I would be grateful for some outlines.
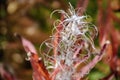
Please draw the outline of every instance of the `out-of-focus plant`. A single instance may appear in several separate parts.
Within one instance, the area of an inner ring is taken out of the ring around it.
[[[120,78],[120,35],[120,1],[118,0],[69,0],[74,7],[77,3],[77,8],[74,10],[72,9],[73,12],[77,13],[77,18],[69,13],[72,10],[66,10],[68,5],[66,5],[66,0],[0,0],[0,64],[6,64],[8,68],[13,67],[11,68],[17,72],[13,75],[7,68],[0,65],[0,79],[8,79],[10,80],[17,79],[13,76],[17,75],[18,78],[24,80],[31,80],[31,76],[30,61],[33,68],[33,78],[40,80],[44,78],[48,80],[59,78],[58,75],[62,76],[63,72],[65,76],[68,72],[68,70],[72,68],[71,73],[75,73],[77,74],[82,73],[83,76],[85,76],[83,79],[96,80],[100,79],[105,80],[119,80]],[[45,33],[50,33],[52,24],[55,18],[58,18],[58,15],[54,14],[52,19],[49,18],[49,15],[53,9],[57,9],[61,8],[64,10],[57,10],[63,14],[61,20],[57,20],[54,25],[53,34],[49,39],[45,41],[41,47],[40,58],[39,57],[36,50],[30,42],[25,39],[26,38],[30,40],[34,45],[37,50],[39,44],[46,39],[49,35]],[[28,54],[28,62],[24,60],[24,51],[22,47],[13,35],[15,33],[17,33],[25,37],[25,38],[22,37],[23,44]],[[95,35],[98,30],[93,27],[94,25],[89,21],[93,21],[97,26],[99,30],[99,42],[101,49],[101,55],[99,55],[100,50],[93,45],[95,40],[95,46],[99,44]],[[102,54],[106,46],[104,44],[107,39],[110,43],[106,50],[105,55]],[[81,30],[78,22],[76,23],[75,22],[80,20],[87,23],[81,23],[81,26],[91,26],[89,27],[83,27]],[[67,51],[73,55],[73,59],[67,55]],[[92,18],[85,14],[84,15],[85,10]],[[76,35],[80,30],[83,34]],[[66,12],[69,16],[68,20],[66,16],[65,18]],[[72,42],[67,44],[64,40]],[[76,76],[72,76],[72,78],[76,78]],[[79,27],[74,28],[76,25]],[[92,70],[89,68],[94,67]],[[98,24],[96,21],[98,18]],[[86,77],[84,74],[88,74]],[[72,64],[67,64],[69,62]],[[75,25],[73,25],[73,21]],[[65,71],[66,69],[66,73],[64,73]],[[74,45],[71,44],[75,43]],[[102,60],[99,62],[97,61]],[[89,70],[90,72],[88,75]],[[67,45],[72,45],[72,46]]]
[[[109,44],[106,54],[107,52],[107,56],[109,59],[108,63],[110,67],[111,71],[109,75],[102,80],[108,80],[110,79],[111,80],[114,76],[116,80],[119,80],[120,79],[119,75],[120,76],[120,52],[119,54],[120,50],[119,48],[120,46],[120,29],[119,31],[120,25],[120,17],[114,13],[117,13],[118,11],[120,16],[120,5],[119,6],[120,1],[118,0],[107,0],[106,3],[104,1],[105,0],[98,0],[98,19],[99,35],[100,33],[99,39],[99,43],[102,45],[103,44],[105,40],[109,39],[111,42],[110,46]],[[104,2],[107,5],[103,7],[102,4]],[[116,27],[119,29],[114,28]]]
[[[80,14],[81,9],[79,8],[76,10],[75,10],[70,3],[69,6],[68,13],[63,10],[55,10],[53,13],[57,11],[60,13],[61,13],[62,17],[61,20],[58,20],[55,22],[53,32],[55,31],[51,37],[51,38],[43,42],[41,46],[40,47],[40,55],[41,53],[40,59],[35,49],[31,43],[27,40],[25,38],[21,37],[22,43],[26,51],[28,56],[28,61],[29,59],[33,68],[33,79],[36,80],[78,80],[82,79],[85,75],[89,73],[89,72],[102,58],[104,54],[103,54],[106,47],[109,42],[110,41],[105,41],[103,45],[102,46],[100,51],[95,48],[94,43],[94,39],[98,32],[97,31],[97,27],[90,22],[86,19],[90,17],[87,15]],[[41,51],[41,48],[44,44],[49,48],[44,52]],[[87,62],[89,63],[86,63]]]
[[[0,0],[0,64],[7,64],[7,67],[12,67],[15,71],[18,78],[24,80],[30,80],[31,73],[31,69],[30,62],[27,62],[24,58],[25,56],[24,51],[21,44],[19,44],[19,41],[14,37],[14,33],[17,33],[25,37],[34,43],[36,48],[43,41],[50,35],[49,32],[51,31],[51,27],[52,23],[54,20],[54,18],[52,19],[49,18],[49,14],[54,10],[51,9],[54,9],[62,7],[65,9],[66,7],[66,3],[64,0],[60,0],[56,1],[57,0]],[[24,73],[21,72],[24,71]],[[1,77],[1,73],[0,75]],[[56,16],[55,17],[56,19]]]
[[[0,80],[18,80],[16,77],[16,76],[13,70],[11,70],[13,69],[7,66],[2,64],[0,64]]]

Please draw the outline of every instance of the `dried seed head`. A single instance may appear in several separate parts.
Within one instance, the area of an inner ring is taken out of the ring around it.
[[[73,8],[71,4],[69,4],[70,6],[69,10],[68,8],[68,13],[63,10],[54,10],[52,14],[57,11],[63,15],[64,16],[64,20],[63,21],[59,20],[56,21],[60,23],[58,25],[54,25],[54,30],[56,31],[55,35],[54,32],[53,34],[49,40],[51,41],[47,42],[46,40],[43,44],[45,44],[48,48],[49,46],[48,52],[44,54],[41,54],[45,57],[43,57],[45,64],[47,67],[48,70],[50,68],[49,72],[53,72],[55,69],[60,68],[60,72],[59,70],[56,75],[55,80],[70,80],[74,77],[77,72],[76,69],[76,65],[80,65],[81,63],[85,62],[89,59],[91,54],[96,53],[96,48],[95,48],[93,40],[95,36],[98,32],[96,26],[86,20],[90,16],[85,15],[81,16],[80,17],[77,10],[77,14],[76,12],[74,8]],[[60,31],[58,28],[61,24],[62,28]],[[53,54],[52,51],[55,51]],[[57,34],[59,35],[56,36],[56,34]],[[50,69],[52,68],[53,70]]]

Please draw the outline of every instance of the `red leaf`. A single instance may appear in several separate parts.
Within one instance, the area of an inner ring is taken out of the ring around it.
[[[104,54],[103,54],[106,48],[107,44],[109,44],[107,41],[103,46],[99,54],[100,55],[96,55],[93,60],[80,70],[80,74],[77,74],[80,76],[78,76],[80,80],[83,76],[85,76],[94,66],[95,68],[95,66],[102,58]]]
[[[26,39],[25,38],[21,37],[22,43],[25,50],[27,53],[29,61],[30,60],[33,70],[33,79],[36,80],[45,80],[43,79],[47,80],[51,80],[49,77],[48,70],[47,72],[45,65],[44,67],[43,61],[39,58],[36,50],[31,42]]]
[[[27,53],[30,52],[36,54],[37,52],[35,48],[31,42],[22,37],[21,36],[22,43],[24,48]]]

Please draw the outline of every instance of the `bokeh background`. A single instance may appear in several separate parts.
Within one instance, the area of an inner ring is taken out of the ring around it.
[[[68,6],[68,2],[70,2],[75,8],[77,4],[82,5],[83,0],[0,0],[0,67],[2,67],[0,70],[3,68],[12,75],[14,75],[17,79],[18,80],[32,80],[32,69],[29,61],[26,61],[25,58],[27,57],[22,45],[20,41],[15,35],[16,33],[23,36],[24,37],[33,43],[39,54],[39,48],[41,43],[51,35],[51,31],[53,27],[53,23],[56,19],[60,19],[60,14],[55,13],[51,19],[50,15],[54,10],[59,9],[67,10]],[[89,74],[86,78],[86,79],[91,80],[98,80],[103,78],[109,75],[113,70],[117,68],[118,72],[115,76],[114,76],[113,80],[120,80],[119,76],[120,76],[120,27],[120,0],[86,0],[84,0],[89,2],[83,5],[87,6],[86,7],[85,10],[86,8],[85,14],[89,14],[92,18],[89,20],[93,23],[99,28],[100,32],[102,34],[98,36],[95,40],[95,44],[96,46],[100,46],[99,42],[105,31],[106,33],[109,28],[110,30],[111,28],[110,33],[117,33],[115,34],[105,34],[109,36],[107,39],[113,40],[113,44],[117,44],[117,49],[115,45],[110,45],[113,46],[110,51],[116,50],[115,54],[117,55],[117,60],[116,57],[113,65],[117,65],[117,67],[112,67],[112,69],[110,63],[105,61],[106,59],[99,62],[96,66]],[[112,23],[112,24],[110,24],[111,22],[107,19],[111,19],[112,16],[108,16],[110,12],[108,12],[108,3],[110,6],[111,11],[114,16]],[[100,14],[99,15],[100,9],[103,9],[103,16],[104,16],[101,22],[101,23],[99,21],[99,16],[100,18],[102,13]],[[108,25],[113,25],[113,27],[110,27],[106,28],[107,23]],[[7,79],[3,79],[1,75],[0,76],[0,80],[5,80]],[[101,7],[97,4],[101,1]],[[101,25],[99,24],[103,25],[101,30],[99,27]],[[116,42],[113,38],[115,38]],[[116,75],[117,77],[116,79],[115,77]],[[111,1],[110,3],[108,2]]]

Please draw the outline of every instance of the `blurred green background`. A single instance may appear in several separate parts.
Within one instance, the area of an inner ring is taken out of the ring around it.
[[[51,19],[50,16],[50,15],[54,10],[59,9],[67,10],[68,6],[68,2],[70,2],[75,8],[78,0],[0,0],[0,66],[4,65],[7,69],[8,71],[10,70],[12,74],[13,74],[20,80],[32,80],[32,71],[31,67],[30,62],[25,60],[26,56],[26,53],[23,48],[19,39],[14,36],[15,33],[19,34],[23,36],[33,43],[38,51],[39,54],[39,47],[41,43],[51,35],[51,31],[53,27],[53,23],[55,20],[60,18],[60,14],[55,13]],[[87,77],[86,80],[98,80],[104,77],[110,73],[110,69],[109,65],[102,61],[96,65],[96,66],[90,73]],[[92,17],[91,22],[97,25],[97,21],[98,7],[97,0],[89,0],[89,2],[86,11],[84,12]],[[120,0],[112,0],[111,6],[114,11],[115,15],[119,18],[120,18]],[[105,10],[106,8],[107,0],[103,0],[102,6]],[[116,23],[114,23],[116,29],[120,30],[120,24]],[[98,45],[98,36],[95,41],[95,44]],[[120,48],[119,50],[119,56],[120,54]]]

